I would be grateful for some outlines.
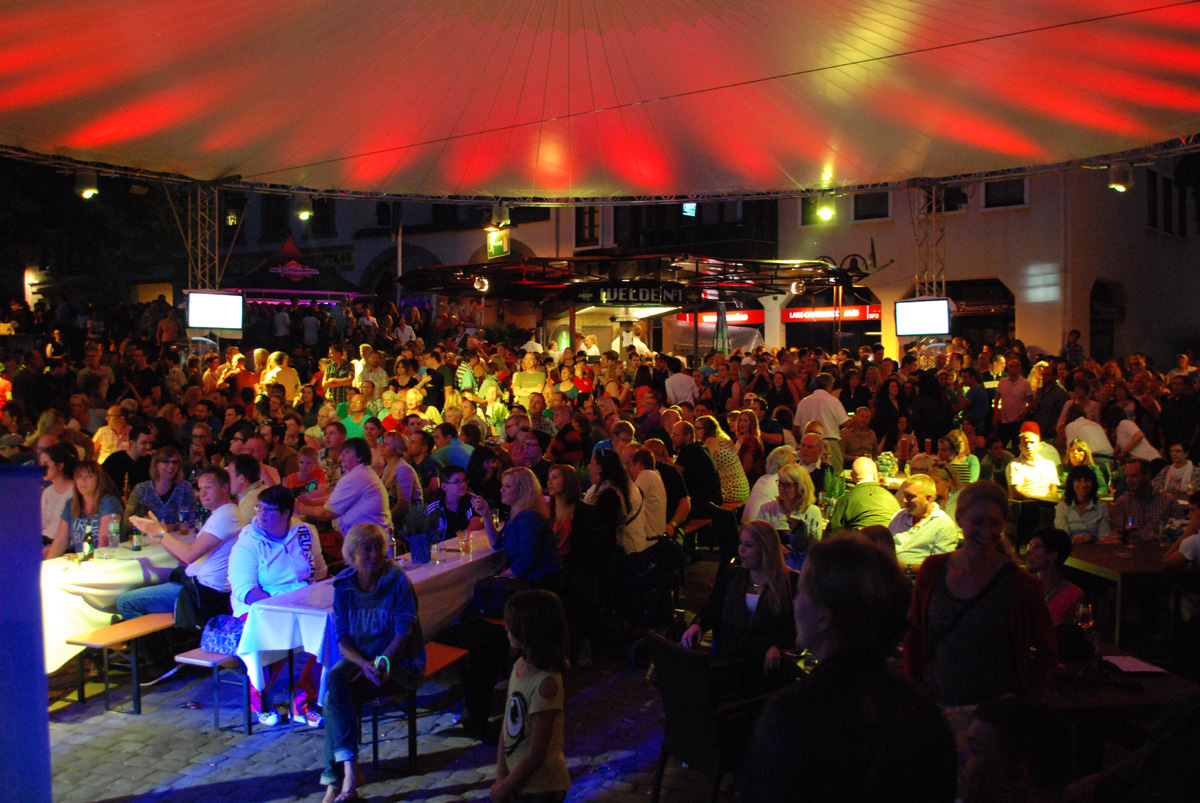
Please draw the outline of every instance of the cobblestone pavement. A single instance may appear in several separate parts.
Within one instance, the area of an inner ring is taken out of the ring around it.
[[[144,691],[142,716],[104,711],[98,685],[89,686],[89,701],[82,705],[61,699],[74,691],[73,661],[51,679],[50,725],[54,800],[60,803],[132,802],[213,803],[220,801],[319,801],[323,793],[318,777],[323,757],[323,730],[257,729],[253,735],[212,730],[212,682],[206,672],[194,674],[188,669]],[[630,666],[621,655],[599,656],[593,669],[570,669],[566,675],[566,753],[573,781],[571,801],[627,801],[648,799],[661,740],[659,695],[641,670]],[[462,736],[455,724],[462,702],[452,676],[433,678],[419,694],[419,775],[408,772],[405,720],[390,714],[381,725],[381,763],[377,772],[370,767],[370,745],[363,745],[360,756],[369,781],[361,792],[369,801],[450,801],[486,799],[494,775],[495,749]],[[664,801],[708,800],[708,778],[671,762],[664,781]],[[716,564],[702,563],[689,574],[687,608],[695,609],[702,602]],[[223,686],[222,719],[227,723],[241,716],[237,686]],[[118,707],[128,707],[128,677],[119,675],[113,698]],[[726,789],[721,800],[733,800]]]

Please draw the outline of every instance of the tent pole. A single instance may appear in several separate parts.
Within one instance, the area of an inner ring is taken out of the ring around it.
[[[576,340],[576,305],[572,304],[569,308],[569,343],[572,354],[576,351],[577,347]]]

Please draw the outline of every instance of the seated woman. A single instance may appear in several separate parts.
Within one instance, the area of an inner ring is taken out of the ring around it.
[[[85,539],[90,533],[98,547],[110,546],[109,533],[113,523],[121,524],[121,503],[109,475],[94,460],[83,460],[78,463],[74,472],[75,491],[72,500],[63,507],[57,532],[51,543],[44,549],[44,559],[56,558],[67,552],[82,552]]]
[[[755,696],[783,684],[789,675],[783,670],[783,652],[795,643],[795,624],[790,601],[795,590],[797,576],[784,566],[775,526],[763,520],[755,520],[742,527],[738,544],[739,565],[718,575],[713,590],[701,611],[698,621],[684,632],[680,643],[689,648],[699,647],[703,632],[713,631],[712,656],[714,660],[737,663],[742,667],[737,682],[744,696]]]
[[[173,448],[165,447],[158,450],[151,460],[150,471],[151,479],[136,485],[131,491],[125,510],[126,521],[132,521],[133,517],[152,517],[165,526],[166,531],[173,533],[181,530],[180,525],[195,517],[195,495],[190,483],[183,479],[180,454]]]
[[[475,448],[470,457],[466,468],[467,486],[471,493],[482,496],[486,499],[491,507],[496,508],[500,503],[500,475],[503,467],[495,449],[487,445],[482,445]]]
[[[290,525],[295,503],[291,491],[279,485],[264,489],[259,496],[254,519],[242,529],[229,556],[229,577],[233,615],[244,620],[254,603],[310,584],[326,578],[327,568],[316,535],[308,524]],[[272,688],[284,661],[272,665],[264,690],[252,689],[252,709],[258,713],[259,722],[265,726],[277,725],[283,717],[271,705]],[[311,681],[310,670],[316,661],[310,658],[298,684],[306,699],[316,700],[317,684]]]
[[[840,535],[815,544],[800,576],[794,606],[796,645],[809,651],[818,661],[816,669],[801,682],[771,698],[760,715],[739,780],[740,799],[748,803],[775,803],[779,801],[914,801],[948,803],[955,799],[956,753],[954,741],[939,710],[922,694],[886,666],[906,628],[906,609],[911,590],[893,557],[860,535]]]
[[[1091,469],[1095,476],[1097,490],[1107,491],[1109,487],[1109,477],[1105,468],[1095,462],[1090,446],[1087,441],[1081,438],[1076,438],[1065,449],[1063,463],[1059,466],[1060,484],[1066,486],[1067,476],[1074,467],[1085,466]]]
[[[937,457],[957,479],[957,484],[961,486],[978,480],[980,473],[980,464],[978,459],[973,453],[965,433],[961,430],[956,429],[951,431],[938,441]]]
[[[503,503],[509,506],[510,516],[499,531],[491,519],[489,504],[481,497],[474,497],[473,511],[483,519],[489,541],[494,549],[504,549],[512,563],[500,576],[524,579],[535,585],[554,585],[561,563],[552,528],[547,517],[548,510],[540,484],[531,470],[523,466],[506,470],[502,476],[501,498]]]
[[[1047,607],[1054,625],[1068,624],[1075,621],[1077,609],[1084,598],[1083,591],[1064,577],[1062,567],[1072,551],[1072,539],[1065,530],[1042,525],[1031,533],[1026,554],[1027,567],[1041,582]]]
[[[1068,471],[1063,499],[1056,504],[1054,527],[1067,532],[1075,543],[1089,543],[1108,538],[1112,533],[1109,506],[1098,497],[1096,476],[1091,466],[1077,465]]]
[[[771,524],[787,542],[788,550],[786,561],[789,567],[797,569],[803,565],[805,554],[810,544],[820,539],[825,523],[815,502],[816,496],[810,474],[800,466],[794,463],[783,466],[778,473],[778,495],[776,499],[763,505],[759,510],[758,518]]]
[[[357,759],[358,743],[357,707],[369,699],[419,687],[424,681],[425,656],[415,591],[406,574],[394,563],[387,560],[387,540],[384,531],[374,524],[358,524],[349,529],[343,544],[343,556],[348,567],[333,582],[334,633],[342,657],[328,673],[325,703],[325,764],[320,781],[327,786],[323,803],[359,799],[356,789],[363,782]]]

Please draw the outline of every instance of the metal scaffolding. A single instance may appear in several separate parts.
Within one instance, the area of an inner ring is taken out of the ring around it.
[[[915,207],[920,210],[915,221],[915,235],[917,254],[916,296],[945,296],[945,186],[934,181],[918,180],[914,182],[910,191],[921,194]]]

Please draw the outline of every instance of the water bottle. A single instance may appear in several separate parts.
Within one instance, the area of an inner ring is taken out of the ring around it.
[[[108,549],[115,550],[120,546],[120,524],[116,517],[110,520],[109,528]]]

